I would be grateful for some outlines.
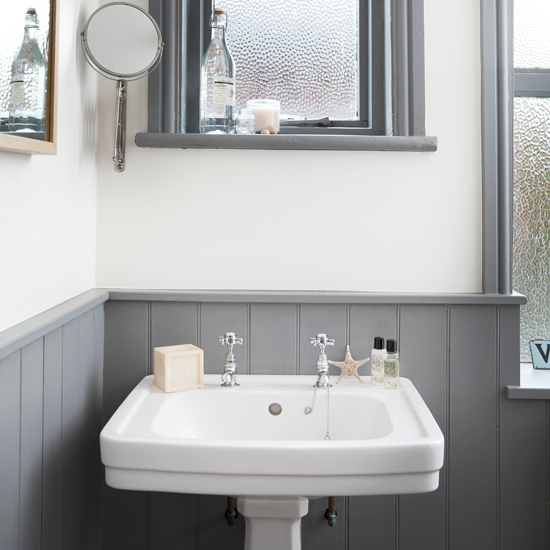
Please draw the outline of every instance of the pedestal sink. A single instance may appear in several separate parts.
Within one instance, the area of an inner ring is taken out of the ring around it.
[[[238,375],[239,387],[221,388],[219,375],[206,375],[203,389],[167,395],[153,385],[153,376],[145,377],[125,400],[106,425],[99,438],[107,485],[121,489],[238,496],[238,509],[246,518],[245,550],[300,550],[300,518],[307,513],[308,499],[330,496],[399,494],[430,492],[438,487],[439,471],[443,464],[444,442],[442,433],[426,405],[410,380],[401,378],[401,388],[389,390],[372,386],[367,376],[363,385],[350,378],[329,390],[317,390],[312,414],[304,414],[314,398],[315,376],[258,375]]]

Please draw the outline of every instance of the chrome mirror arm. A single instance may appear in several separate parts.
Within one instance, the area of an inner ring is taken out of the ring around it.
[[[125,169],[125,155],[126,133],[126,98],[127,82],[121,79],[117,81],[117,90],[116,94],[117,98],[115,137],[113,160],[115,164],[115,170],[122,173]]]

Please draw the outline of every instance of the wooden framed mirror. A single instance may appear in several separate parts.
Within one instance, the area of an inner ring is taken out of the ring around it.
[[[0,2],[0,20],[3,28],[0,34],[0,151],[6,151],[27,154],[46,154],[55,155],[57,151],[57,83],[59,0],[36,0],[27,4],[35,7],[30,8],[18,2]],[[28,35],[27,31],[29,27],[37,36],[37,41],[45,62],[45,68],[43,124],[35,126],[36,130],[26,129],[27,124],[23,122],[24,116],[18,118],[15,106],[17,100],[13,98],[26,96],[27,92],[22,81],[17,82],[12,70],[14,60]],[[38,29],[34,29],[35,21],[38,21]]]

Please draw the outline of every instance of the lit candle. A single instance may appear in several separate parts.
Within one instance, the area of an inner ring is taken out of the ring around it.
[[[256,131],[259,132],[269,126],[274,126],[279,132],[280,102],[276,100],[258,100],[251,100],[247,101],[247,108],[253,109],[256,119]]]

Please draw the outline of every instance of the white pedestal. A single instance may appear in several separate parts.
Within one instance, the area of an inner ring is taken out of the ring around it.
[[[304,497],[245,497],[238,497],[238,510],[245,518],[245,550],[301,550],[301,518],[308,513],[308,499]]]

